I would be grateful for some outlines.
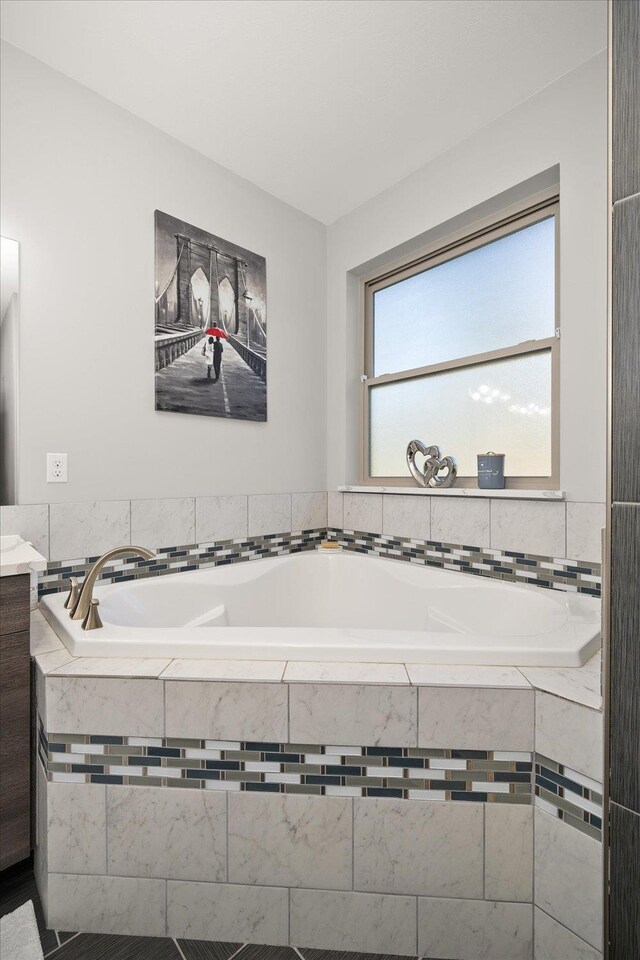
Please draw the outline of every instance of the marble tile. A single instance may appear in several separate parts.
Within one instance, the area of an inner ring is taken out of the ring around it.
[[[537,691],[535,695],[536,701],[536,751],[549,758],[568,766],[599,782],[603,780],[603,717],[600,712],[553,695]]]
[[[397,495],[383,495],[383,513],[382,534],[405,538],[424,540],[431,539],[431,517],[430,496]]]
[[[248,533],[249,537],[261,536],[267,534],[287,532],[291,530],[291,494],[269,494],[251,495],[248,499]]]
[[[606,522],[605,503],[567,502],[566,507],[567,539],[566,558],[601,563],[601,534]]]
[[[62,648],[35,656],[34,660],[36,668],[35,673],[37,709],[39,714],[44,721],[46,714],[46,703],[47,699],[46,682],[46,678],[49,672],[57,667],[70,662],[74,659],[64,646]]]
[[[104,785],[49,782],[47,786],[47,824],[48,870],[53,873],[65,873],[102,875],[106,873],[106,789]]]
[[[406,685],[410,682],[404,664],[385,663],[360,663],[338,662],[289,661],[286,667],[284,678],[284,682],[318,683],[400,684]]]
[[[495,549],[503,549],[537,555],[556,557],[564,557],[566,552],[565,523],[565,506],[564,502],[528,501],[520,500],[514,501],[494,499],[491,502],[491,547]]]
[[[597,710],[602,708],[601,683],[601,652],[597,652],[583,667],[575,668],[545,667],[520,667],[521,672],[535,688],[584,705]]]
[[[240,495],[215,496],[196,499],[196,542],[201,543],[247,538],[248,530],[248,497]]]
[[[141,679],[65,677],[50,677],[46,678],[46,729],[52,732],[77,733],[94,733],[104,735],[163,736],[163,684],[160,680]]]
[[[344,493],[343,498],[343,521],[344,529],[352,531],[366,532],[377,534],[382,532],[383,508],[382,494]]]
[[[31,569],[29,576],[29,608],[31,613],[37,610],[39,601],[38,594],[38,572]]]
[[[36,665],[43,675],[45,676],[62,665],[71,662],[76,659],[69,652],[64,644],[60,648],[42,653],[34,655]]]
[[[387,893],[444,897],[483,898],[483,805],[474,803],[438,803],[380,798],[354,799],[354,889],[365,892]]]
[[[222,884],[169,881],[167,887],[167,934],[171,937],[259,944],[286,945],[289,941],[288,933],[289,891],[283,888]]]
[[[31,543],[36,550],[49,560],[49,504],[29,504],[27,505],[6,505],[0,506],[0,528],[3,536],[18,535],[24,540]]]
[[[113,875],[208,881],[223,881],[227,879],[226,834],[226,798],[224,794],[205,790],[187,790],[134,786],[107,787],[108,872]]]
[[[541,910],[535,906],[534,911],[534,957],[538,960],[601,960],[602,954],[568,929]]]
[[[329,491],[327,501],[328,515],[327,522],[329,527],[339,529],[343,529],[343,493],[338,491]]]
[[[51,561],[76,559],[99,556],[112,548],[130,544],[130,501],[99,501],[101,502],[57,503],[50,505],[50,557]]]
[[[166,715],[166,737],[196,737],[213,739],[252,740],[288,742],[288,702],[286,685],[271,683],[196,681],[171,681],[165,681]]]
[[[153,550],[174,546],[192,544],[196,541],[195,526],[195,502],[193,498],[131,500],[131,543]]]
[[[490,543],[490,513],[491,503],[489,499],[470,499],[435,496],[431,498],[431,539],[440,542],[483,547],[488,547]]]
[[[540,809],[535,809],[535,905],[600,951],[602,943],[602,866],[603,848],[602,844]]]
[[[327,492],[313,492],[309,493],[292,493],[292,513],[291,530],[296,531],[323,528],[327,526]]]
[[[290,684],[290,742],[405,746],[416,746],[416,690],[407,686],[323,684]]]
[[[365,952],[416,955],[416,897],[292,889],[290,893],[290,943],[315,948]]]
[[[421,687],[419,693],[419,726],[418,745],[423,747],[494,750],[532,751],[534,743],[534,693],[530,690],[493,689],[489,688]]]
[[[47,704],[46,677],[49,670],[68,662],[74,658],[68,652],[65,647],[59,649],[35,656],[34,660],[35,664],[35,676],[36,708],[38,714],[45,724]]]
[[[35,656],[55,651],[66,650],[63,643],[38,609],[31,612],[30,621],[30,652],[32,656]]]
[[[500,666],[448,665],[411,663],[406,665],[410,680],[414,685],[425,686],[477,687],[490,687],[529,688],[530,684],[516,667]]]
[[[229,882],[236,883],[331,889],[350,889],[352,884],[352,802],[350,798],[242,793],[229,794]]]
[[[48,834],[47,791],[48,783],[41,764],[36,762],[35,792],[36,796],[34,850],[34,874],[43,909],[46,914],[48,903],[48,847],[47,838]]]
[[[114,933],[114,926],[119,934],[163,937],[166,933],[165,880],[49,873],[48,881],[48,911],[47,920],[50,927],[57,930],[79,930],[96,933]]]
[[[48,675],[63,676],[145,678],[157,678],[171,662],[170,659],[102,657],[80,657],[73,659],[50,671]]]
[[[533,807],[529,806],[503,803],[484,804],[485,824],[485,888],[484,897],[489,900],[500,901],[531,902],[533,893]]]
[[[443,960],[458,960],[463,957],[475,960],[530,960],[532,952],[532,910],[530,904],[507,903],[476,900],[431,899],[419,898],[418,903],[418,944],[420,953]]]
[[[220,660],[173,659],[162,673],[162,679],[244,681],[258,681],[277,682],[282,680],[286,665],[286,661]]]

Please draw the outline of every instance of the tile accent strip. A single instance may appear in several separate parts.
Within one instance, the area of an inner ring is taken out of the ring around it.
[[[38,756],[49,781],[277,793],[290,793],[321,796],[384,797],[399,799],[534,804],[600,842],[602,823],[602,785],[543,755],[524,752],[329,745],[205,740],[186,738],[155,738],[47,733],[39,722]]]
[[[38,750],[48,780],[112,784],[334,796],[379,797],[530,804],[532,799],[532,754],[471,750],[344,746],[89,735],[46,733],[40,724]]]
[[[457,572],[566,591],[579,592],[598,597],[601,593],[600,564],[477,547],[411,539],[331,528],[320,528],[296,532],[266,535],[261,537],[167,547],[162,549],[152,561],[119,560],[109,565],[100,578],[100,583],[114,583],[181,572],[194,571],[202,568],[315,550],[323,539],[336,539],[345,549]],[[39,597],[69,589],[69,577],[83,578],[97,557],[51,562],[39,577]]]
[[[567,767],[540,754],[535,753],[535,805],[595,839],[601,842],[602,836],[602,785]]]
[[[327,532],[329,538],[338,540],[345,549],[422,564],[437,568],[566,591],[579,592],[598,597],[601,592],[601,564],[557,558],[472,546],[401,538],[392,536],[329,528]]]
[[[266,535],[250,539],[238,539],[167,547],[160,549],[152,561],[123,559],[115,561],[104,570],[99,579],[99,584],[123,582],[174,573],[193,571],[209,566],[217,566],[269,557],[288,555],[315,549],[326,536],[326,528],[296,532]],[[45,572],[39,576],[39,596],[70,589],[70,577],[83,578],[98,557],[50,562]]]

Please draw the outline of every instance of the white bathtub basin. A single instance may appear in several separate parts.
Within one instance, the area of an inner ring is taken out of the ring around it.
[[[600,602],[595,598],[434,569],[430,567],[344,552],[316,552],[229,565],[96,588],[103,628],[84,632],[79,621],[71,621],[64,607],[64,594],[49,595],[41,603],[42,611],[74,656],[339,661],[517,665],[582,666],[600,646]]]

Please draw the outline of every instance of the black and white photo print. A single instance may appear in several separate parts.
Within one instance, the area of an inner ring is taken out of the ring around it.
[[[157,410],[265,422],[267,418],[266,371],[267,367],[266,260],[260,256],[160,211],[155,211],[155,394]]]

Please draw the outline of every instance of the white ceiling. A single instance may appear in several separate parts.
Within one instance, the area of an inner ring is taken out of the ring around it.
[[[606,44],[606,0],[2,0],[2,37],[308,214],[328,223],[369,199],[599,52]]]

